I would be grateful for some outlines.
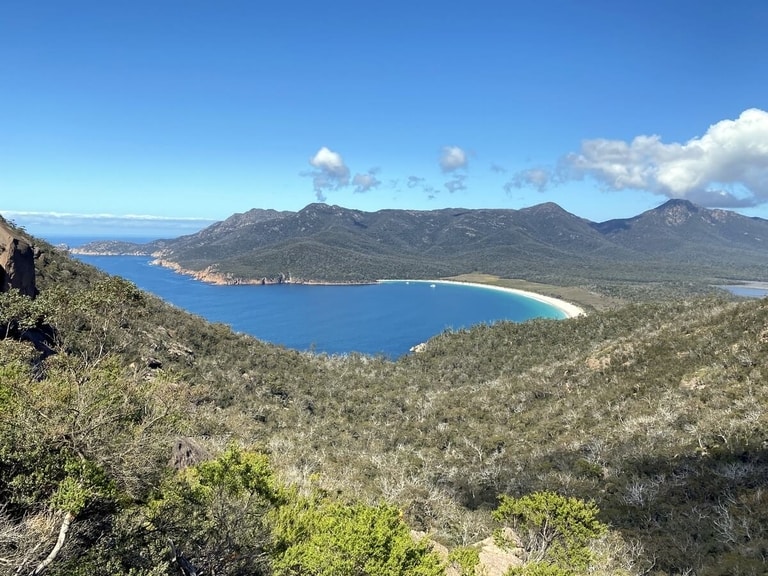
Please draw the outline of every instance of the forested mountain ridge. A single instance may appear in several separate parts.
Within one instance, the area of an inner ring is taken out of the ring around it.
[[[422,352],[393,361],[356,355],[333,357],[305,354],[265,344],[167,305],[120,278],[109,278],[40,241],[29,239],[37,252],[37,299],[0,294],[0,328],[48,326],[53,354],[45,355],[13,337],[0,342],[0,573],[176,575],[181,574],[404,574],[472,574],[473,544],[505,525],[516,529],[521,540],[511,544],[521,565],[512,574],[680,575],[763,574],[768,544],[768,455],[764,433],[768,426],[768,302],[702,298],[637,303],[568,320],[503,323],[441,334],[429,341]],[[526,509],[557,522],[567,510],[584,523],[562,527],[570,537],[582,533],[585,548],[566,539],[549,551],[536,546],[537,529]],[[440,562],[408,536],[408,528],[425,532],[454,554]],[[492,517],[506,493],[504,512]],[[596,523],[587,502],[595,502]]]
[[[702,284],[731,280],[768,280],[768,221],[721,210],[710,210],[682,200],[673,200],[633,218],[595,223],[573,215],[551,202],[519,210],[493,209],[445,209],[430,211],[390,210],[367,212],[314,203],[297,212],[253,211],[236,215],[192,235],[140,245],[95,244],[83,246],[82,251],[146,253],[191,272],[206,271],[224,281],[273,281],[280,277],[300,281],[360,282],[391,278],[429,278],[479,273],[566,285],[616,281],[643,282],[653,279],[687,281]]]
[[[673,253],[683,256],[689,251],[704,248],[717,253],[741,249],[749,253],[763,251],[768,244],[768,229],[766,220],[759,218],[742,216],[734,212],[720,209],[708,209],[697,206],[686,200],[671,200],[660,207],[628,219],[611,220],[593,225],[595,229],[610,239],[624,246],[643,246],[650,254]]]

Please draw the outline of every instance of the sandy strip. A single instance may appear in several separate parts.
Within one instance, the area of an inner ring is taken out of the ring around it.
[[[453,284],[502,291],[528,298],[547,304],[555,308],[564,314],[566,318],[571,318],[587,314],[584,310],[578,306],[560,299],[528,291],[488,284],[445,280],[381,280],[378,282],[415,282],[435,284]]]

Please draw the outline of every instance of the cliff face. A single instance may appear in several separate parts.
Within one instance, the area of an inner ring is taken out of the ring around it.
[[[34,251],[31,245],[24,239],[17,234],[0,219],[0,293],[16,288],[22,294],[32,297],[36,295]]]

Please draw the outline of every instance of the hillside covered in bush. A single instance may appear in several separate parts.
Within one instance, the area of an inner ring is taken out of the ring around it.
[[[142,245],[111,241],[94,242],[81,249],[89,253],[153,254],[163,263],[210,281],[225,283],[301,281],[362,282],[396,278],[432,278],[478,273],[563,285],[647,283],[652,280],[701,286],[737,280],[768,280],[764,242],[768,235],[768,221],[725,210],[708,209],[684,200],[672,200],[632,218],[595,223],[579,217],[551,202],[517,210],[497,209],[384,210],[367,212],[314,203],[295,213],[256,209],[232,216],[197,233]]]
[[[0,442],[0,572],[8,574],[420,574],[474,574],[479,550],[472,545],[494,534],[516,559],[512,574],[762,574],[768,551],[768,414],[768,301],[708,297],[636,302],[563,321],[537,320],[521,324],[503,323],[440,334],[420,352],[394,361],[357,355],[334,357],[301,353],[269,345],[175,309],[121,279],[108,277],[36,239],[38,296],[33,299],[8,291],[0,299]]]

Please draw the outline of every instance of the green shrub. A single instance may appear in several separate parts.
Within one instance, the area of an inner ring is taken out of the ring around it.
[[[593,558],[589,545],[592,540],[605,533],[607,527],[597,519],[598,510],[594,503],[586,502],[576,498],[562,496],[553,492],[545,491],[533,493],[516,499],[503,494],[499,507],[491,514],[497,521],[507,524],[518,534],[528,555],[528,561],[532,564],[542,564],[534,570],[546,570],[535,574],[550,574],[548,564],[565,569],[583,570],[588,567]]]
[[[448,557],[448,562],[458,568],[460,576],[474,576],[476,568],[479,564],[480,560],[479,555],[479,550],[471,546],[463,546],[452,549]]]
[[[233,444],[217,458],[187,468],[177,473],[164,483],[158,495],[147,507],[146,513],[156,544],[169,542],[198,569],[207,574],[249,575],[261,573],[266,570],[266,548],[269,537],[264,522],[267,511],[285,500],[285,492],[275,479],[266,456],[256,452],[244,450]]]
[[[277,510],[272,521],[272,534],[274,542],[272,567],[277,576],[305,575],[330,576],[439,576],[444,569],[426,541],[414,541],[399,509],[390,505],[369,506],[361,503],[347,504],[339,501],[311,498],[301,498]]]

